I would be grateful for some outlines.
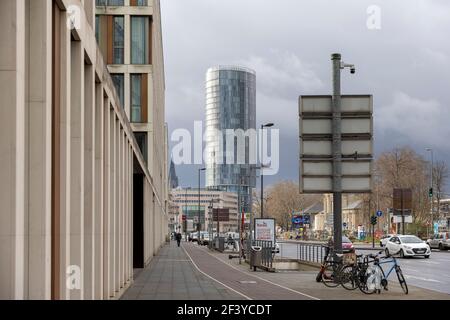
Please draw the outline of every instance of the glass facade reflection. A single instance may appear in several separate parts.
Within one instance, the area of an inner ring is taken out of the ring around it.
[[[252,191],[256,184],[255,171],[255,163],[250,161],[250,148],[256,148],[256,142],[245,137],[245,161],[238,162],[238,142],[235,138],[232,146],[227,146],[226,129],[236,130],[240,129],[247,133],[249,129],[256,130],[256,76],[254,71],[246,68],[231,66],[210,68],[207,72],[206,84],[206,186],[217,188],[221,190],[238,193],[240,188],[242,206],[245,212],[250,212],[252,205]],[[232,150],[234,157],[234,162],[230,163],[226,152]]]

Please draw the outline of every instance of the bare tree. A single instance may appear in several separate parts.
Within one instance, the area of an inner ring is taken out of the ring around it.
[[[394,188],[411,188],[413,195],[412,211],[414,221],[420,224],[426,222],[429,215],[430,203],[427,197],[428,181],[429,177],[427,173],[427,163],[422,156],[418,154],[409,147],[404,147],[391,150],[380,155],[375,163],[375,186],[372,200],[378,200],[381,208],[392,208],[393,195],[392,193]]]
[[[443,189],[446,185],[447,181],[449,177],[449,170],[447,164],[443,161],[439,161],[434,164],[433,169],[433,182],[436,193],[437,205],[437,216],[440,217],[440,202],[442,198],[443,190]]]
[[[264,215],[272,217],[276,219],[278,224],[287,230],[292,225],[292,213],[301,211],[320,199],[320,196],[314,195],[304,195],[299,193],[299,188],[298,184],[292,181],[281,181],[267,188],[267,195],[265,198],[265,210]],[[259,205],[260,200],[255,202]],[[258,205],[254,206],[256,210]]]

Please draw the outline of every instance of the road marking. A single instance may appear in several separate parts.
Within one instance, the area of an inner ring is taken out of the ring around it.
[[[242,273],[247,274],[254,277],[271,284],[282,288],[295,293],[302,295],[315,300],[320,300],[320,299],[309,295],[298,291],[281,285],[268,280],[260,277],[248,272],[243,271],[223,261],[217,257],[208,252],[204,249],[198,249],[205,251],[205,252],[224,264]]]
[[[215,281],[228,289],[242,296],[246,299],[249,300],[253,300],[253,299],[238,291],[228,286],[216,279],[202,271],[196,264],[188,253],[184,246],[182,247],[184,251],[189,258],[192,263],[198,271],[214,281]]]
[[[419,280],[438,283],[443,283],[443,282],[433,279],[429,279],[425,278],[412,276],[408,275],[405,275],[406,278],[416,279]]]

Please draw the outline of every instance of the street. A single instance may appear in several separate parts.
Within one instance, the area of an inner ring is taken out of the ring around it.
[[[440,292],[450,294],[450,251],[445,251],[433,250],[429,259],[418,257],[400,259],[398,258],[397,260],[402,269],[408,284],[423,288]],[[282,242],[284,243],[279,243],[280,249],[280,253],[275,257],[282,258],[298,259],[297,243]],[[370,250],[358,249],[358,244],[355,251],[359,254],[367,254],[379,252],[375,250]],[[390,274],[390,279],[395,280],[395,275]],[[365,245],[366,248],[371,246]]]

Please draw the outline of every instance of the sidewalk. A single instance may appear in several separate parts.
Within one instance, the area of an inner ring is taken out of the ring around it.
[[[163,247],[159,253],[144,270],[140,271],[133,284],[120,299],[126,300],[232,300],[243,299],[242,296],[228,289],[207,277],[197,270],[187,256],[182,248],[178,248],[175,242],[171,242],[170,244]]]
[[[450,300],[450,295],[445,294],[408,285],[410,294],[404,295],[394,276],[389,283],[389,291],[379,294],[366,295],[358,290],[348,291],[341,287],[329,288],[315,281],[317,270],[309,271],[293,271],[270,273],[262,271],[252,272],[246,263],[239,264],[237,259],[228,260],[228,254],[222,254],[194,244],[184,242],[179,249],[174,242],[162,248],[160,254],[154,258],[150,265],[139,274],[134,283],[121,299],[158,300],[162,299],[181,300],[203,300],[210,299],[214,300],[235,299],[276,300],[383,300],[441,299]]]

